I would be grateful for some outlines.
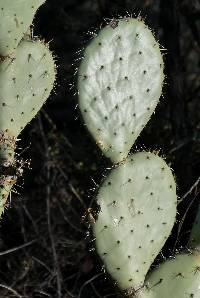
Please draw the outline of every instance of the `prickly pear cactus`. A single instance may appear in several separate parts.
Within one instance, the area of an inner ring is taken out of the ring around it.
[[[97,197],[97,202],[100,208],[98,218],[93,227],[94,235],[96,239],[96,248],[108,271],[121,289],[128,289],[133,288],[135,291],[142,286],[147,272],[156,256],[160,251],[169,235],[173,226],[176,215],[176,205],[177,201],[176,192],[176,185],[171,171],[163,159],[153,153],[147,152],[143,152],[131,155],[124,162],[112,171],[105,180],[99,190]]]
[[[163,70],[163,61],[159,46],[150,30],[143,22],[142,20],[129,18],[116,20],[116,26],[108,25],[100,31],[98,35],[93,39],[84,52],[84,57],[80,66],[78,76],[79,104],[83,118],[88,129],[105,155],[115,163],[125,159],[131,147],[150,118],[155,109],[161,95],[162,85],[164,77]]]
[[[147,279],[146,284],[146,288],[142,289],[140,293],[135,297],[142,298],[170,298],[168,297],[177,298],[200,298],[200,257],[194,253],[190,255],[177,255],[174,259],[167,261],[160,265],[160,267],[156,269],[151,273]]]
[[[11,54],[17,47],[23,36],[28,29],[31,24],[36,11],[46,0],[0,0],[0,56],[7,56]]]

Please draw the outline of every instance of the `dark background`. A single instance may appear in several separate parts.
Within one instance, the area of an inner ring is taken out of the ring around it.
[[[161,100],[152,118],[133,147],[132,152],[143,149],[160,151],[174,170],[178,187],[178,195],[181,200],[176,224],[172,233],[163,250],[164,256],[168,257],[186,246],[189,233],[199,201],[199,190],[198,183],[200,163],[200,78],[199,65],[200,41],[199,36],[200,4],[199,0],[122,0],[48,0],[39,10],[34,21],[34,34],[49,42],[57,62],[57,83],[46,105],[39,114],[23,132],[18,147],[18,152],[25,161],[31,160],[30,169],[25,164],[24,177],[19,180],[11,199],[11,207],[7,210],[1,223],[0,234],[0,297],[29,297],[77,298],[117,297],[117,292],[109,278],[101,269],[101,263],[93,250],[93,243],[87,235],[88,228],[87,209],[94,206],[94,192],[103,177],[106,167],[110,166],[109,161],[104,158],[84,127],[76,107],[77,103],[75,70],[79,63],[80,55],[75,53],[84,47],[91,37],[88,33],[106,23],[105,19],[130,14],[141,15],[152,29],[162,45],[167,49],[164,53],[166,79]],[[162,259],[161,254],[156,260],[154,266]]]

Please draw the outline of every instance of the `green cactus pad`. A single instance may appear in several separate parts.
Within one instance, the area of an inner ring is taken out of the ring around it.
[[[153,153],[147,152],[142,152],[130,156],[120,165],[117,168],[113,169],[103,183],[98,192],[97,199],[100,209],[97,220],[93,228],[98,253],[102,259],[109,273],[121,289],[127,289],[132,288],[136,290],[143,284],[146,274],[151,264],[163,246],[170,233],[174,223],[176,215],[176,204],[177,200],[176,193],[176,185],[171,171],[163,159]]]
[[[118,20],[117,27],[113,28],[110,24],[100,31],[98,35],[93,39],[84,52],[84,57],[80,66],[78,76],[79,106],[85,122],[88,129],[105,155],[110,158],[114,162],[118,162],[124,159],[143,128],[150,118],[155,109],[161,95],[163,81],[164,77],[163,70],[163,61],[159,46],[152,33],[142,21],[137,19],[128,18]]]
[[[147,280],[146,284],[147,288],[143,290],[135,297],[142,298],[196,298],[200,298],[200,256],[194,254],[192,255],[178,255],[172,260],[164,262],[161,266],[152,272]]]
[[[39,6],[43,4],[47,0],[0,0],[0,18],[1,22],[0,23],[0,56],[6,56],[11,54],[17,47],[23,36],[26,32],[31,24],[34,16]]]
[[[53,58],[47,46],[38,40],[37,41],[27,40],[22,40],[15,52],[15,53],[5,59],[0,65],[0,112],[1,116],[0,121],[0,131],[5,132],[12,137],[16,137],[31,119],[35,116],[46,100],[48,98],[53,86],[55,78],[55,67]]]

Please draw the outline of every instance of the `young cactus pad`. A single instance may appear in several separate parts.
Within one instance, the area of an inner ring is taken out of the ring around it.
[[[80,66],[78,76],[79,106],[88,129],[105,155],[111,159],[114,163],[124,159],[141,131],[148,121],[153,113],[161,95],[163,81],[164,77],[163,70],[163,61],[159,46],[150,30],[140,19],[125,18],[116,21],[117,26],[108,25],[100,31],[98,35],[90,42],[84,53],[84,57]]]
[[[164,262],[161,266],[153,271],[147,279],[146,284],[147,288],[135,297],[142,298],[196,298],[200,298],[200,256],[194,254],[188,255],[184,255],[176,255],[175,259]]]
[[[21,131],[31,119],[35,116],[46,100],[48,98],[53,86],[55,78],[55,67],[53,58],[47,46],[38,40],[37,41],[27,40],[22,40],[21,42],[13,54],[5,59],[0,65],[0,88],[1,92],[0,101],[0,131],[6,132],[12,137],[17,137]]]
[[[154,259],[160,251],[169,235],[173,226],[176,215],[176,204],[177,202],[175,181],[171,171],[163,159],[156,155],[149,152],[142,152],[134,155],[130,155],[123,163],[116,168],[112,170],[100,188],[97,197],[97,202],[100,208],[97,221],[94,225],[93,230],[96,241],[96,248],[108,271],[121,289],[131,289],[136,290],[142,286],[147,272]]]
[[[0,0],[0,56],[6,56],[12,53],[17,47],[23,36],[26,32],[31,24],[34,16],[39,6],[43,4],[46,0]]]

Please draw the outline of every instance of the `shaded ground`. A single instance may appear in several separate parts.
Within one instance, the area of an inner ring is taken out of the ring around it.
[[[166,72],[167,77],[164,89],[164,97],[158,107],[155,114],[134,146],[131,151],[146,149],[161,151],[174,170],[177,180],[179,198],[185,197],[179,205],[178,219],[172,235],[163,250],[164,255],[168,256],[185,245],[199,199],[198,183],[200,164],[200,116],[199,57],[200,49],[199,28],[200,4],[198,0],[189,1],[163,0],[126,0],[122,1],[96,0],[48,0],[38,13],[35,20],[35,33],[49,42],[57,58],[58,72],[57,87],[45,107],[39,115],[23,133],[19,151],[25,160],[31,158],[31,170],[25,170],[24,181],[19,181],[17,189],[18,194],[13,194],[11,208],[6,213],[2,222],[0,232],[0,297],[54,297],[77,297],[82,298],[117,297],[117,292],[107,277],[102,273],[100,261],[92,250],[92,243],[86,238],[88,228],[86,210],[93,205],[95,188],[100,182],[109,163],[101,154],[87,133],[76,108],[77,101],[76,88],[70,89],[70,84],[76,84],[75,67],[78,63],[76,53],[90,37],[86,33],[104,24],[103,18],[109,18],[113,16],[135,13],[146,17],[146,21],[155,32],[161,43],[167,50],[165,54]],[[159,256],[155,263],[162,258]]]

